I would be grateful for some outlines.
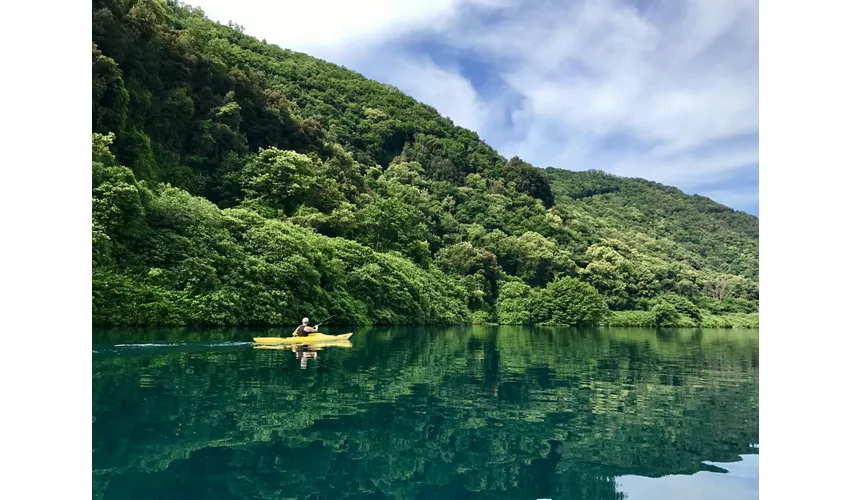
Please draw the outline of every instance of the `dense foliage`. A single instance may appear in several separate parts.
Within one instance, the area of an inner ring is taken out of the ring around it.
[[[594,323],[672,325],[751,326],[758,309],[758,219],[699,197],[646,181],[590,172],[537,169],[518,158],[505,159],[476,136],[392,87],[369,80],[349,70],[248,37],[238,25],[224,26],[207,20],[199,9],[160,0],[96,0],[93,4],[92,86],[93,94],[93,322],[105,324],[286,324],[304,315],[338,314],[342,320],[358,323],[440,322],[581,324]]]

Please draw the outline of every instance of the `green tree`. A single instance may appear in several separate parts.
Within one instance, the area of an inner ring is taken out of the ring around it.
[[[317,179],[315,166],[311,158],[293,151],[283,151],[273,147],[268,149],[262,149],[248,161],[240,174],[242,189],[245,194],[245,201],[249,206],[276,209],[285,214],[291,214],[296,207],[316,195]]]
[[[554,203],[554,198],[551,189],[549,180],[544,173],[515,156],[509,160],[502,170],[502,176],[508,184],[512,183],[517,191],[522,193],[526,193],[533,197],[541,200],[545,207],[551,207]]]
[[[654,305],[650,311],[653,316],[653,325],[662,327],[669,326],[679,326],[679,321],[680,315],[675,306],[665,301],[659,301]]]
[[[589,284],[572,277],[563,277],[555,280],[548,284],[541,294],[541,308],[544,312],[544,322],[551,324],[564,325],[585,325],[598,323],[608,311],[603,297]]]
[[[494,307],[498,291],[498,282],[502,274],[495,255],[486,250],[473,247],[469,242],[463,242],[445,247],[438,252],[435,259],[435,263],[441,270],[450,275],[461,277],[466,284],[470,297],[470,307],[474,309],[484,307],[486,302],[487,309]]]
[[[497,316],[499,324],[506,325],[526,325],[535,323],[535,313],[539,307],[538,303],[540,299],[539,289],[533,289],[528,285],[520,281],[511,280],[502,282],[499,288],[498,300],[496,306]]]
[[[92,49],[92,116],[93,130],[100,133],[123,132],[127,119],[129,99],[129,94],[125,87],[121,71],[117,63],[112,59],[103,55],[94,43]]]

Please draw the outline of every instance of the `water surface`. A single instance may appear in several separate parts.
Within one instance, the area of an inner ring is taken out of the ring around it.
[[[733,330],[562,329],[499,327],[435,328],[354,328],[351,346],[302,351],[254,349],[251,337],[290,334],[289,329],[159,330],[95,331],[93,348],[93,497],[108,499],[160,498],[489,499],[758,498],[758,331]]]

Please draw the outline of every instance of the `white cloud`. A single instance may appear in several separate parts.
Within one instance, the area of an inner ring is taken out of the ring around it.
[[[345,66],[367,68],[369,78],[390,83],[409,95],[415,96],[418,100],[433,107],[443,115],[449,110],[449,116],[456,125],[478,131],[485,127],[492,107],[488,107],[482,100],[470,82],[459,74],[458,70],[438,66],[428,56],[407,54],[393,50],[391,46],[371,51],[337,51],[337,59],[346,61]]]
[[[623,493],[630,500],[652,499],[657,500],[670,500],[686,498],[696,500],[711,500],[721,498],[733,498],[743,500],[757,500],[759,496],[758,486],[759,472],[759,455],[743,455],[741,462],[725,463],[709,463],[727,470],[725,474],[706,471],[700,471],[692,475],[670,475],[658,478],[635,476],[622,476],[617,478],[617,490]]]
[[[189,0],[190,4],[200,6],[211,19],[224,23],[232,21],[245,27],[248,33],[284,47],[313,54],[317,52],[330,51],[352,44],[365,45],[380,43],[394,36],[424,28],[441,26],[456,13],[458,8],[466,2],[455,0],[367,0],[355,1],[321,0],[296,1],[240,0],[236,2],[225,0]],[[486,5],[493,3],[486,0],[480,0],[471,3]]]
[[[245,26],[247,32],[277,44],[333,61],[395,86],[433,107],[460,125],[475,130],[505,156],[518,155],[536,165],[575,169],[594,168],[673,184],[686,190],[715,179],[725,178],[758,162],[758,0],[716,0],[658,1],[588,0],[581,2],[498,0],[391,0],[337,3],[323,0],[274,4],[251,0],[234,3],[206,0],[199,3],[211,18],[226,22],[229,18]],[[421,43],[440,46],[484,61],[502,85],[501,91],[479,92],[464,75],[461,63],[435,62]],[[729,140],[742,135],[750,140]]]
[[[687,153],[678,155],[658,154],[650,153],[644,156],[630,156],[610,162],[607,170],[618,175],[631,175],[635,172],[640,172],[648,178],[667,184],[678,186],[691,186],[718,180],[737,170],[748,168],[758,163],[758,150],[750,145],[736,146],[700,153]]]
[[[642,13],[623,3],[612,1],[589,2],[559,6],[545,5],[524,10],[494,26],[460,30],[454,33],[463,47],[498,58],[509,58],[510,64],[502,63],[504,81],[524,100],[515,112],[516,140],[502,145],[537,164],[576,168],[591,167],[688,184],[704,180],[700,176],[748,166],[757,161],[757,142],[729,151],[715,151],[695,157],[688,152],[725,138],[758,132],[757,29],[754,3],[706,1],[688,3],[684,13],[658,11]],[[612,157],[605,144],[611,136],[620,136],[646,147],[624,151],[621,158]],[[552,137],[555,130],[562,140]]]

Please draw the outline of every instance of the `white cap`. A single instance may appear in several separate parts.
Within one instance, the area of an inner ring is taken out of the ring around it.
[[[306,317],[305,316],[302,320],[302,324],[307,324],[309,321],[310,320]]]

